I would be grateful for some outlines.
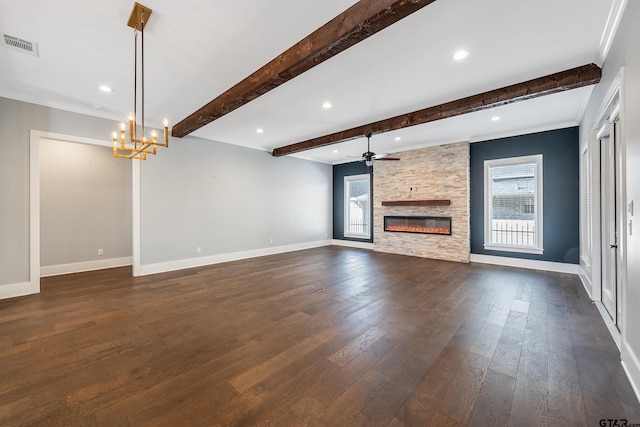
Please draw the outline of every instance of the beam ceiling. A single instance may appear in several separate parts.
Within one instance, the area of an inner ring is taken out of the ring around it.
[[[172,127],[172,137],[183,137],[240,107],[334,56],[416,11],[434,2],[436,0],[361,0],[303,39],[255,72]]]
[[[277,157],[296,153],[337,143],[371,134],[377,134],[469,113],[493,108],[542,96],[596,84],[600,81],[602,70],[595,63],[582,66],[531,80],[497,89],[416,111],[315,138],[274,149],[272,154]]]

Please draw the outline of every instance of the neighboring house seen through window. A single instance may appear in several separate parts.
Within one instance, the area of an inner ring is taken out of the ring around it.
[[[542,233],[542,155],[534,155],[484,161],[485,192],[485,249],[492,250],[521,252],[541,254],[543,250]]]

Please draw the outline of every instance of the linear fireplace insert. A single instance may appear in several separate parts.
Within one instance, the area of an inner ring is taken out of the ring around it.
[[[407,216],[384,216],[384,231],[427,234],[451,235],[451,217],[441,217]]]

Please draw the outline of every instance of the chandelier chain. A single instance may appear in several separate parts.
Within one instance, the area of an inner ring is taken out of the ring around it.
[[[145,95],[144,72],[144,29],[145,25],[144,18],[144,12],[145,11],[141,10],[140,15],[141,29],[140,34],[141,32],[141,120],[141,130],[144,139],[145,131]]]

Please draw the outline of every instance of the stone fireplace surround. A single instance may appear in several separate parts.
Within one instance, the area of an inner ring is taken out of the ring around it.
[[[374,188],[374,250],[384,252],[469,263],[470,250],[469,207],[469,142],[456,143],[402,152],[393,155],[402,159],[396,162],[375,161],[373,176]],[[452,235],[399,233],[384,231],[384,216],[421,216],[452,217]],[[450,200],[450,205],[434,206],[383,206],[382,201],[412,201],[425,199]]]

